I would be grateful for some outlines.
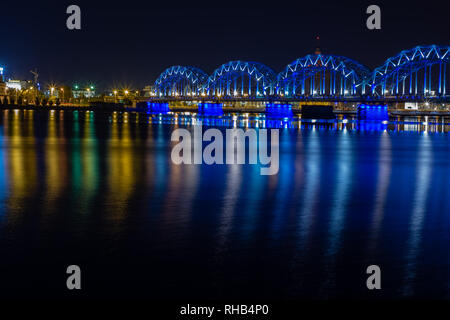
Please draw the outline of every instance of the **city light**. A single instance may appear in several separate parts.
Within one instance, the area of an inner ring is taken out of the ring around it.
[[[166,114],[167,113],[170,111],[168,103],[153,103],[147,102],[148,109],[148,113]]]
[[[278,104],[270,103],[266,105],[266,114],[271,117],[286,117],[290,118],[293,116],[292,105],[290,104]]]
[[[223,105],[220,103],[199,103],[198,106],[198,110],[199,114],[213,116],[218,116],[223,115]]]

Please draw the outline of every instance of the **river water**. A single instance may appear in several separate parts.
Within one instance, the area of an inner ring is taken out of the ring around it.
[[[281,300],[341,298],[393,299],[424,298],[450,298],[450,139],[448,125],[439,125],[345,121],[337,123],[314,123],[240,116],[204,119],[203,127],[263,127],[280,129],[280,164],[278,175],[260,175],[259,165],[174,165],[171,160],[171,134],[176,127],[192,130],[195,116],[155,116],[133,113],[108,113],[73,111],[34,111],[4,110],[0,115],[0,297],[35,298],[72,297],[74,293],[66,289],[67,265],[80,265],[82,272],[82,290],[76,296],[92,298],[144,298],[165,300],[214,299],[270,299]],[[382,290],[370,291],[366,289],[366,268],[373,264],[381,267]]]

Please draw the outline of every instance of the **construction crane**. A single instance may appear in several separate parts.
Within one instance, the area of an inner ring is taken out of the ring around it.
[[[37,72],[37,69],[33,70],[31,70],[30,73],[32,73],[34,76],[34,82],[37,87],[38,83],[38,79],[39,75]]]

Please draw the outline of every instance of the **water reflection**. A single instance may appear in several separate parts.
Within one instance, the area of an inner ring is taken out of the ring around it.
[[[192,232],[189,227],[192,222],[193,204],[195,198],[197,194],[199,178],[199,167],[195,165],[183,166],[172,164],[171,163],[168,178],[168,189],[164,199],[164,206],[161,221],[162,226],[170,230],[175,227],[178,231],[174,234],[167,232],[164,236],[170,239],[176,238],[182,239]],[[180,241],[179,245],[183,246],[182,241]]]
[[[202,121],[205,126],[226,127],[253,128],[269,128],[304,129],[312,126],[323,129],[343,130],[344,128],[348,130],[367,131],[391,131],[442,132],[450,132],[450,123],[447,119],[441,118],[438,120],[428,117],[398,117],[394,119],[380,121],[374,120],[357,120],[353,117],[346,118],[339,116],[337,120],[307,119],[302,119],[298,116],[286,118],[279,118],[269,117],[259,114],[228,114],[218,117],[207,117],[187,112],[179,114],[180,113],[157,114],[147,115],[150,123],[156,123],[187,125],[194,124],[198,121]]]
[[[407,245],[407,249],[405,265],[405,276],[404,280],[405,284],[401,292],[406,296],[413,295],[414,285],[417,275],[417,268],[418,260],[421,250],[421,245],[423,234],[424,221],[427,207],[428,192],[430,188],[433,163],[433,158],[432,141],[428,134],[425,133],[421,136],[417,160],[418,165],[416,171],[416,178],[415,190],[413,198],[413,209],[409,224],[409,235]]]
[[[297,246],[300,248],[308,248],[308,237],[311,230],[314,216],[316,211],[315,207],[318,201],[321,170],[320,172],[321,158],[321,153],[320,138],[316,130],[312,129],[308,136],[308,143],[305,152],[306,157],[303,158],[305,162],[304,166],[306,175],[305,180],[305,188],[302,195],[302,204],[298,206],[300,210],[298,218],[298,242]],[[298,254],[303,253],[303,250],[299,250]]]
[[[229,238],[231,232],[238,207],[237,206],[239,197],[242,191],[242,184],[243,180],[242,175],[242,166],[235,164],[227,166],[227,171],[226,186],[223,198],[223,203],[216,238],[217,236],[217,244],[214,256],[217,264],[222,263],[225,252],[228,248],[230,239]]]
[[[344,130],[339,138],[337,147],[336,171],[335,190],[333,194],[333,199],[331,205],[329,222],[328,239],[326,247],[324,265],[325,269],[326,279],[323,283],[324,287],[322,289],[326,296],[326,292],[335,286],[336,264],[336,257],[338,252],[342,247],[341,243],[346,221],[346,217],[348,213],[348,202],[351,196],[350,191],[351,185],[353,181],[353,147],[354,139],[350,137],[348,132]]]
[[[37,151],[36,141],[33,133],[34,129],[34,125],[33,114],[25,113],[15,110],[5,110],[3,115],[4,117],[4,145],[7,149],[7,163],[5,168],[8,173],[9,177],[10,194],[7,200],[7,217],[11,226],[17,223],[22,219],[21,212],[24,207],[28,206],[30,200],[36,192],[38,186]]]
[[[7,154],[4,133],[1,129],[0,131],[0,225],[3,221],[3,217],[6,211],[5,204],[5,200],[8,194],[7,190],[9,189],[8,182],[9,180],[8,175],[8,171],[6,170],[7,166],[7,157],[6,159]]]
[[[105,203],[108,207],[108,215],[104,217],[107,223],[111,225],[111,232],[114,234],[120,234],[121,229],[124,225],[124,221],[129,213],[128,206],[128,201],[131,197],[142,168],[142,162],[136,161],[135,156],[139,157],[139,153],[135,154],[134,149],[134,145],[138,143],[138,139],[132,139],[128,114],[125,112],[122,123],[115,121],[111,122],[111,129],[109,138],[107,142],[106,159],[107,170],[106,173],[107,187],[105,191],[106,198]]]
[[[1,283],[12,292],[18,280],[14,277],[17,265],[25,267],[40,258],[49,264],[73,259],[74,255],[93,269],[111,269],[109,277],[120,271],[140,281],[127,281],[107,290],[100,286],[96,290],[119,296],[137,286],[154,289],[140,292],[143,297],[158,293],[170,297],[175,290],[181,296],[205,297],[232,296],[238,291],[252,296],[264,293],[268,297],[357,297],[369,294],[360,280],[365,270],[360,267],[369,263],[388,266],[390,278],[398,279],[398,285],[384,286],[382,297],[418,296],[430,291],[422,285],[436,273],[443,275],[442,283],[447,283],[448,254],[436,255],[433,248],[448,248],[450,224],[444,212],[450,205],[450,198],[445,196],[450,188],[449,173],[450,137],[446,134],[448,125],[439,123],[363,123],[345,119],[329,122],[315,122],[298,119],[268,119],[260,115],[233,115],[206,119],[193,114],[153,115],[120,112],[108,113],[4,110],[0,115],[0,250],[4,267],[11,279],[0,278]],[[200,120],[205,127],[230,128],[280,128],[280,170],[278,175],[261,177],[259,165],[174,165],[170,158],[171,148],[170,135],[178,126],[192,131]],[[437,196],[432,190],[447,190]],[[27,288],[26,276],[21,288]]]
[[[387,132],[383,132],[380,137],[379,157],[377,161],[379,165],[378,168],[378,173],[376,185],[376,189],[374,201],[375,203],[373,211],[373,215],[370,227],[370,230],[368,252],[371,257],[374,257],[377,244],[379,243],[380,230],[383,220],[391,177],[392,148],[389,134]]]
[[[271,226],[271,238],[274,239],[279,238],[282,234],[282,228],[285,222],[286,216],[290,209],[289,205],[292,200],[296,200],[299,194],[302,181],[302,177],[303,171],[299,162],[296,158],[296,153],[292,152],[286,152],[292,148],[301,152],[303,145],[296,139],[292,141],[286,130],[281,130],[281,143],[280,147],[285,155],[281,160],[280,165],[280,169],[278,175],[270,176],[268,183],[268,191],[270,195],[274,195],[274,204],[272,210],[273,218],[270,222]]]

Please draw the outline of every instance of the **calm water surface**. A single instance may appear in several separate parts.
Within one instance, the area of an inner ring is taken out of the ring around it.
[[[182,299],[186,301],[196,299],[399,298],[450,298],[450,137],[445,126],[366,124],[359,123],[306,124],[238,118],[227,122],[212,118],[203,123],[224,130],[227,125],[280,127],[280,168],[278,176],[261,176],[259,166],[243,165],[173,165],[170,159],[171,146],[170,135],[175,127],[192,128],[192,118],[150,116],[136,113],[46,112],[9,110],[0,112],[0,297],[70,297],[75,294],[65,289],[66,267],[72,264],[80,265],[83,273],[83,289],[77,296],[86,297]],[[366,267],[375,263],[382,268],[382,291],[370,292],[365,287]]]

